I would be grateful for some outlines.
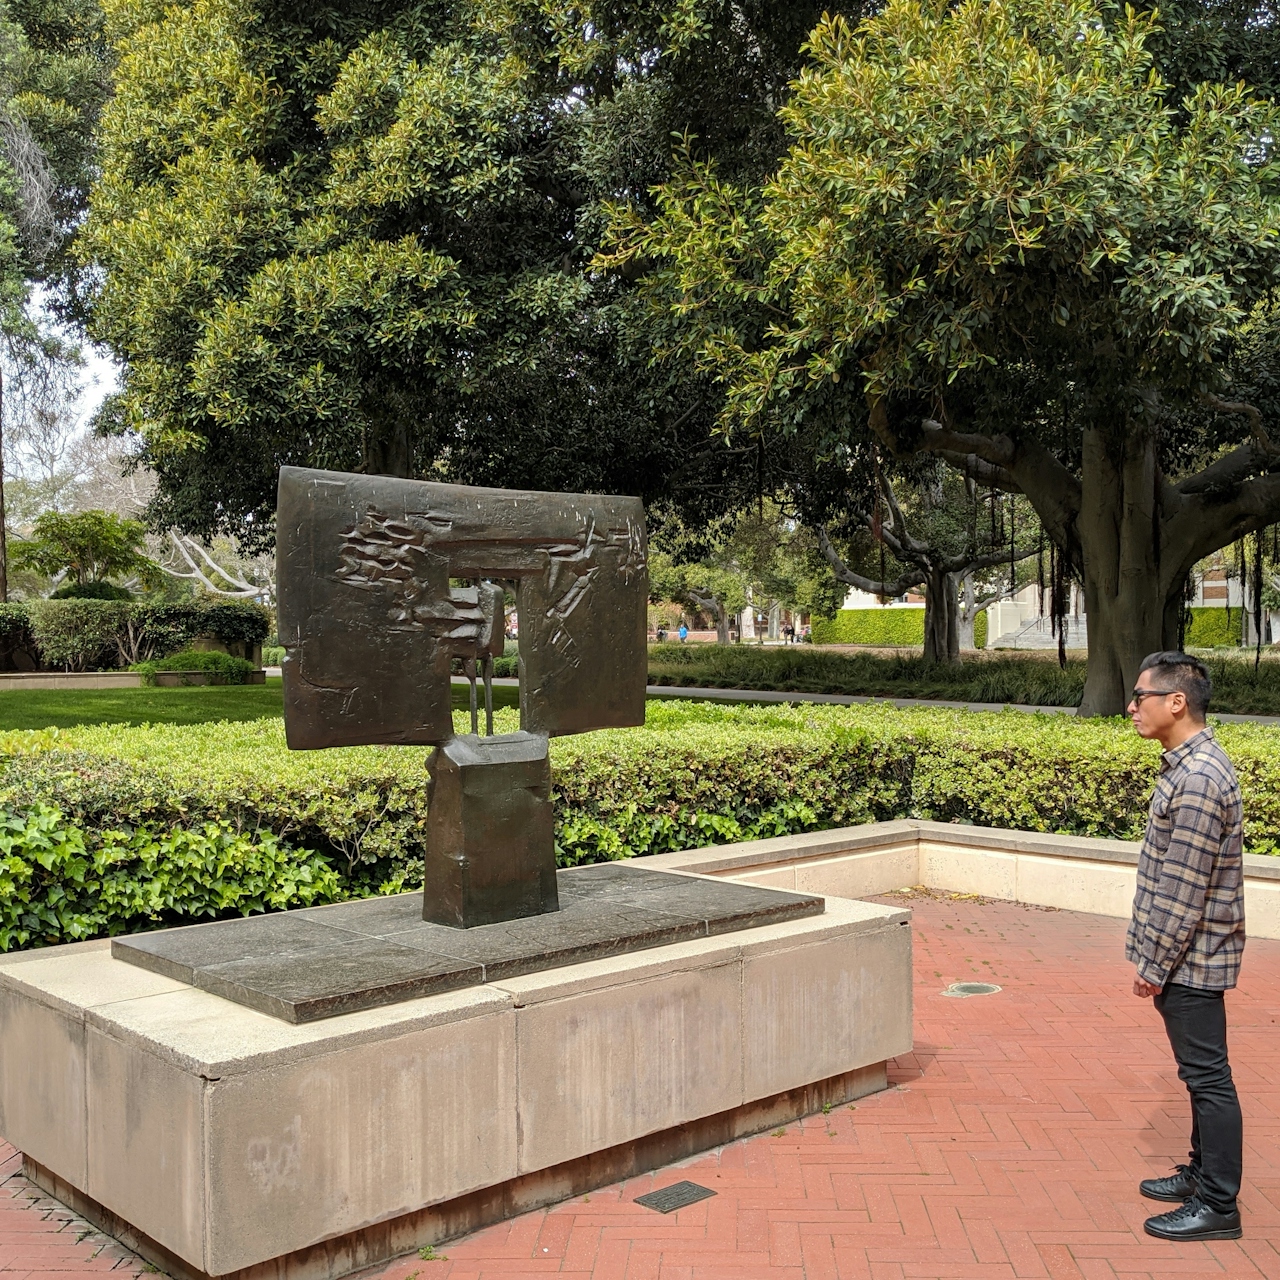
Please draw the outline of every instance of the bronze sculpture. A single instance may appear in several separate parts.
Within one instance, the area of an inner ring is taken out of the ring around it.
[[[423,919],[465,928],[558,909],[547,740],[550,736],[643,724],[646,676],[647,545],[642,503],[635,498],[496,490],[286,467],[280,472],[277,527],[279,634],[284,647],[285,729],[292,750],[376,743],[432,745]],[[519,623],[520,733],[492,735],[492,660],[503,650],[503,582],[514,586]],[[451,669],[460,658],[471,686],[471,735],[453,733]],[[486,689],[486,737],[478,735],[477,675]]]

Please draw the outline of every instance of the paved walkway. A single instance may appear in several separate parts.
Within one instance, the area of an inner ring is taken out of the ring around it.
[[[1164,1171],[1184,1155],[1188,1108],[1153,1009],[1129,994],[1122,921],[920,892],[907,898],[916,908],[916,1050],[893,1065],[894,1088],[860,1102],[484,1231],[441,1247],[445,1260],[403,1259],[367,1275],[370,1280],[521,1280],[555,1274],[586,1280],[1033,1280],[1195,1280],[1202,1277],[1280,1277],[1280,943],[1255,940],[1249,944],[1242,987],[1229,998],[1233,1058],[1245,1108],[1247,1145],[1243,1241],[1177,1246],[1146,1238],[1141,1219],[1160,1208],[1136,1195],[1139,1178]],[[74,1229],[46,1207],[21,1208],[21,1181],[10,1177],[0,1209],[0,1275],[38,1280],[118,1267],[129,1274],[127,1256],[92,1235],[76,1243]],[[716,1190],[716,1197],[665,1217],[632,1203],[637,1194],[687,1178]],[[938,994],[951,982],[974,979],[1000,984],[999,994],[958,1000]]]

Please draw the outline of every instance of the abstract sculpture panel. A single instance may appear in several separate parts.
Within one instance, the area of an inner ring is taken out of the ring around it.
[[[279,635],[286,652],[283,666],[287,741],[293,750],[377,743],[434,745],[424,918],[466,926],[556,909],[546,737],[643,723],[646,676],[647,552],[643,505],[635,498],[496,490],[284,467],[280,473],[278,515]],[[497,738],[476,736],[475,679],[481,669],[488,689],[493,657],[504,650],[503,583],[514,588],[518,615],[521,733]],[[472,681],[473,733],[454,743],[450,672],[457,657]]]

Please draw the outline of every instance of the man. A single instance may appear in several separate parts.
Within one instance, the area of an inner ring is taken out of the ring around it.
[[[1242,876],[1241,797],[1233,767],[1204,722],[1212,686],[1205,664],[1180,652],[1152,653],[1143,663],[1127,712],[1141,737],[1159,740],[1164,750],[1139,862],[1137,888],[1125,956],[1138,967],[1132,990],[1137,997],[1151,997],[1163,1019],[1181,1078],[1189,1090],[1192,1113],[1190,1164],[1177,1166],[1174,1175],[1142,1181],[1140,1192],[1151,1199],[1180,1203],[1181,1207],[1146,1220],[1146,1233],[1174,1241],[1236,1239],[1243,1234],[1236,1202],[1242,1167],[1242,1118],[1227,1055],[1224,991],[1236,985],[1245,941]]]

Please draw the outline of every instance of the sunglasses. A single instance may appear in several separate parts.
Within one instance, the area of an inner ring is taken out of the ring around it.
[[[1147,698],[1155,696],[1167,696],[1180,691],[1174,690],[1135,689],[1131,693],[1131,701],[1140,707],[1143,701]]]

